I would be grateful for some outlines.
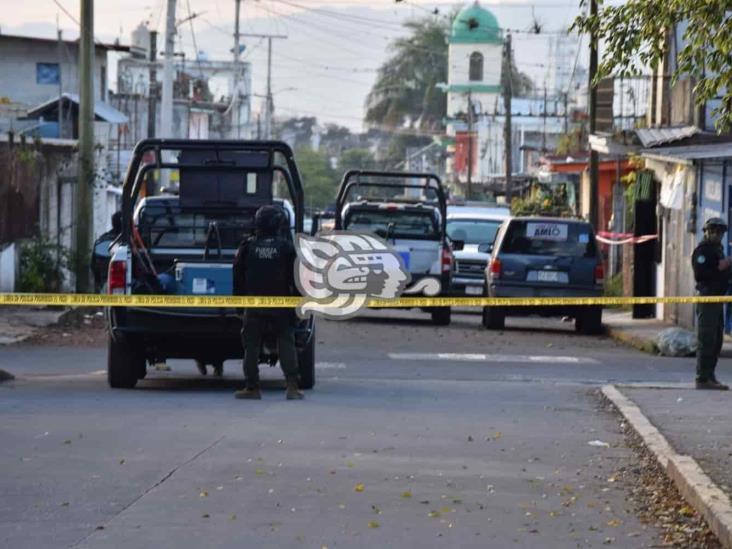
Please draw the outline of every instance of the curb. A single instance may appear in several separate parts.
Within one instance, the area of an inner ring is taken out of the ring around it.
[[[666,473],[674,482],[682,496],[704,517],[712,532],[716,535],[723,547],[732,549],[732,505],[728,496],[717,486],[692,457],[678,454],[670,445],[663,435],[642,412],[639,407],[624,395],[613,385],[604,385],[601,392],[609,399],[642,439]]]
[[[654,354],[658,354],[658,350],[655,343],[651,340],[633,334],[631,330],[627,330],[620,328],[615,328],[605,324],[605,332],[613,339],[647,353]]]

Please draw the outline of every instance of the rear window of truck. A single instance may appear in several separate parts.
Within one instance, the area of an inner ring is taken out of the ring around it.
[[[241,241],[248,237],[253,231],[254,212],[241,211],[233,212],[182,211],[177,205],[165,206],[157,204],[143,207],[138,214],[138,228],[147,248],[201,248],[205,246],[210,227],[215,223],[220,236],[222,249],[236,249]],[[216,234],[212,233],[209,246],[219,246]]]
[[[582,257],[596,257],[597,251],[594,235],[589,224],[556,221],[532,220],[512,220],[504,237],[500,252],[513,254]]]
[[[393,238],[439,239],[439,230],[437,222],[432,212],[417,212],[401,210],[352,210],[345,216],[344,225],[345,230],[357,232],[370,232],[387,236]]]

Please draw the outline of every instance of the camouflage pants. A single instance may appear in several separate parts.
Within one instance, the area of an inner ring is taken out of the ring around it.
[[[251,388],[259,385],[259,362],[260,350],[265,337],[274,336],[276,339],[280,365],[286,378],[297,378],[299,373],[294,333],[293,311],[279,311],[262,313],[249,311],[245,313],[242,332],[242,340],[245,352],[244,359],[244,370],[247,386]]]

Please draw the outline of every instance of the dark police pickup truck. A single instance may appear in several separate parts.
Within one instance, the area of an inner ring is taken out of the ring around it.
[[[150,139],[142,141],[136,146],[123,186],[121,234],[111,244],[106,290],[112,294],[232,295],[232,258],[239,243],[253,233],[255,211],[264,204],[279,204],[286,212],[289,224],[281,230],[289,239],[303,230],[304,205],[302,184],[290,147],[284,143],[272,141],[207,141]],[[147,364],[170,358],[189,358],[200,362],[221,365],[225,359],[242,359],[241,316],[234,308],[214,308],[115,307],[105,310],[108,333],[108,383],[113,388],[131,388],[146,375]],[[301,388],[312,388],[315,382],[314,365],[314,322],[310,319],[299,321],[296,332]],[[179,179],[179,194],[152,196],[153,182],[166,170]],[[259,351],[261,362],[275,365],[278,359],[274,342],[266,342]]]

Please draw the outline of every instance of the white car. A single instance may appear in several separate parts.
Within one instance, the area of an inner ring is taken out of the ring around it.
[[[454,296],[484,296],[484,272],[490,257],[489,246],[493,244],[497,232],[503,221],[511,217],[508,208],[494,207],[448,206],[447,213],[447,235],[452,240],[465,242],[462,250],[454,252],[455,262],[455,271],[453,275],[450,294]]]

